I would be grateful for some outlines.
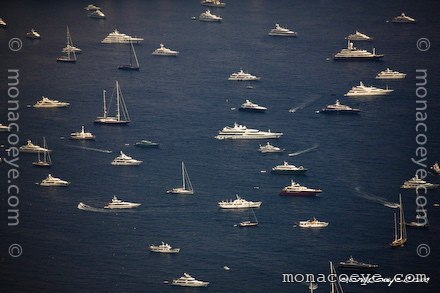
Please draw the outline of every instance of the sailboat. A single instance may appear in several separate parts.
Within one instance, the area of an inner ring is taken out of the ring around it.
[[[399,247],[404,245],[407,241],[406,224],[405,226],[404,212],[402,200],[401,195],[399,195],[399,204],[400,202],[399,210],[400,208],[399,217],[399,225],[397,225],[397,217],[395,213],[394,216],[394,223],[395,221],[394,230],[394,239],[390,245],[392,246],[390,247]]]
[[[167,193],[178,194],[182,194],[189,195],[194,194],[193,186],[192,185],[188,174],[186,170],[184,162],[182,160],[182,187],[174,188],[170,190],[167,191]]]
[[[140,67],[139,66],[138,60],[132,42],[130,41],[129,53],[130,59],[130,64],[128,65],[122,65],[118,67],[118,69],[123,70],[134,70],[138,71]],[[133,65],[133,61],[134,59],[135,63]]]
[[[335,269],[332,262],[331,261],[329,262],[330,266],[330,276],[334,276],[333,279],[335,281],[331,281],[330,284],[330,293],[342,293],[344,292],[342,287],[340,283]]]
[[[41,152],[38,152],[38,160],[39,161],[31,163],[35,166],[40,167],[49,167],[53,164],[52,163],[50,155],[50,152],[46,151],[44,151],[41,156]],[[43,138],[43,145],[44,149],[48,149],[47,144],[45,138]]]
[[[105,90],[103,90],[103,116],[97,118],[94,122],[101,124],[111,124],[124,125],[130,123],[130,118],[128,112],[118,81],[115,82],[116,102],[116,116],[108,116],[106,101]]]
[[[253,227],[258,225],[258,220],[253,209],[247,209],[249,210],[249,214],[252,213],[254,218],[254,221],[250,220],[243,221],[239,223],[239,227]]]
[[[308,292],[313,293],[314,293],[314,292],[318,287],[317,283],[316,285],[313,281],[311,282],[310,282],[308,287],[310,291]]]
[[[73,48],[78,49],[73,46],[73,45],[68,27],[67,28],[67,37],[66,46],[63,50],[66,54],[66,56],[62,56],[56,59],[58,63],[59,62],[63,62],[74,63],[77,61],[75,50]]]

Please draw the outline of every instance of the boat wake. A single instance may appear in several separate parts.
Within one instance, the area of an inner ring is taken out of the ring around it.
[[[360,187],[356,187],[355,189],[356,191],[360,196],[361,197],[371,201],[379,203],[387,207],[397,209],[395,208],[399,208],[399,205],[400,204],[387,201],[385,198],[379,197],[379,196],[367,193],[360,190]]]
[[[95,148],[93,148],[81,146],[67,145],[69,147],[81,149],[86,150],[99,152],[104,153],[112,153],[112,151],[111,150],[107,150]]]
[[[309,105],[319,98],[321,97],[318,95],[313,95],[306,99],[306,100],[296,107],[289,109],[289,113],[294,113],[298,110],[303,109],[307,106]]]
[[[97,208],[84,204],[85,203],[80,202],[77,207],[78,209],[86,211],[95,212],[110,212],[112,211],[102,208]]]
[[[314,150],[318,148],[318,146],[320,145],[316,144],[311,147],[304,150],[303,150],[296,152],[288,154],[288,156],[292,157],[295,156],[303,154]]]

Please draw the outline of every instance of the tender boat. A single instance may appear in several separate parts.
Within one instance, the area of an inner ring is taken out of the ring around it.
[[[414,18],[404,15],[406,14],[402,12],[401,15],[394,17],[392,20],[393,23],[415,23],[417,22]]]
[[[201,3],[201,5],[205,6],[212,7],[222,8],[226,6],[226,3],[221,2],[218,0],[203,0]]]
[[[399,220],[397,223],[397,218],[395,213],[394,216],[394,239],[390,244],[391,247],[394,248],[403,246],[407,241],[407,235],[405,222],[404,213],[403,203],[402,200],[401,195],[399,195]]]
[[[394,91],[394,90],[388,88],[384,89],[378,88],[371,86],[365,86],[361,81],[358,86],[354,86],[343,96],[380,96],[387,95]]]
[[[404,182],[401,188],[406,189],[419,189],[417,188],[435,189],[439,187],[439,184],[436,184],[430,183],[418,177],[418,175],[415,175],[414,177]]]
[[[278,24],[275,24],[275,28],[270,30],[269,35],[272,36],[282,36],[293,37],[297,36],[297,33],[286,28],[282,27]]]
[[[52,163],[49,150],[44,152],[38,152],[38,161],[31,163],[35,166],[38,167],[42,167],[46,168],[51,167]],[[45,138],[43,138],[43,147],[44,149],[48,149],[48,147]]]
[[[118,166],[135,166],[140,165],[143,161],[138,160],[131,158],[133,157],[128,156],[121,151],[120,150],[120,155],[114,159],[111,163],[111,165]]]
[[[170,245],[163,242],[159,245],[153,245],[153,244],[149,246],[150,251],[158,253],[166,253],[171,254],[178,253],[180,252],[180,248],[174,248]]]
[[[358,31],[357,31],[353,34],[351,34],[345,38],[351,41],[369,41],[373,40],[373,38],[368,36],[367,35],[362,33]]]
[[[329,223],[327,222],[323,222],[319,221],[314,217],[312,220],[302,221],[299,222],[298,225],[301,228],[322,228],[327,227]]]
[[[271,173],[278,174],[303,174],[308,170],[302,166],[296,167],[298,166],[292,165],[291,166],[288,162],[284,161],[285,162],[281,165],[278,165],[274,167],[271,169]]]
[[[0,18],[0,27],[7,27],[7,25],[3,18]]]
[[[101,19],[105,19],[106,17],[106,15],[99,9],[98,9],[94,11],[88,15],[90,18]]]
[[[89,4],[88,6],[84,8],[85,10],[92,11],[96,10],[101,9],[101,8],[92,4]]]
[[[433,166],[429,167],[437,174],[440,174],[440,166],[438,162],[436,162]]]
[[[386,70],[379,72],[375,78],[378,79],[403,79],[407,76],[405,75],[407,74],[396,71],[390,70],[388,67]]]
[[[42,99],[36,102],[33,106],[35,108],[62,108],[70,106],[70,103],[66,102],[61,102],[57,100],[53,100],[49,98],[42,96]]]
[[[63,180],[59,178],[54,177],[50,174],[48,174],[48,177],[42,180],[39,185],[42,186],[48,186],[46,187],[53,186],[67,186],[71,183],[70,182]]]
[[[190,195],[194,194],[194,190],[187,171],[185,165],[183,161],[182,161],[181,165],[182,171],[182,187],[174,188],[170,190],[167,191],[167,193],[175,194],[179,194]]]
[[[105,206],[103,207],[106,209],[128,209],[135,208],[141,205],[142,204],[136,203],[126,202],[119,199],[115,196],[114,196],[110,202]]]
[[[164,47],[165,46],[161,43],[159,48],[155,50],[152,54],[152,55],[161,56],[176,56],[180,53],[177,51],[175,51],[168,48]]]
[[[30,141],[32,140],[28,140],[27,143],[19,148],[21,154],[22,153],[38,153],[51,152],[51,150],[47,149],[47,148],[36,145],[35,145]]]
[[[254,227],[258,225],[258,220],[253,209],[249,209],[249,212],[253,214],[253,220],[251,219],[243,221],[239,223],[239,227]]]
[[[116,111],[115,116],[108,116],[108,109],[106,103],[106,98],[105,93],[107,92],[103,89],[103,116],[97,117],[94,122],[99,124],[120,125],[125,125],[130,123],[130,119],[128,111],[118,81],[116,79],[115,83],[116,101]]]
[[[322,190],[318,189],[314,189],[303,186],[291,180],[291,184],[282,189],[282,190],[279,195],[299,196],[313,196],[317,194],[322,192]]]
[[[270,129],[266,132],[255,129],[249,129],[245,126],[234,123],[234,126],[232,127],[227,126],[223,128],[215,138],[220,140],[233,139],[249,140],[254,139],[276,139],[282,136],[283,133],[274,132],[270,132]]]
[[[250,74],[245,72],[241,69],[238,72],[234,73],[233,73],[229,76],[228,80],[233,81],[257,81],[261,79],[261,78]]]
[[[8,125],[4,125],[0,123],[0,132],[9,132],[10,130]]]
[[[134,145],[138,147],[149,148],[157,148],[159,147],[159,143],[157,143],[147,140],[142,140],[140,141],[135,143]]]
[[[320,112],[318,113],[331,114],[335,113],[338,114],[358,114],[360,111],[360,109],[358,109],[352,108],[346,105],[341,104],[339,100],[336,100],[335,104],[328,105],[324,108],[317,112]]]
[[[199,19],[200,21],[209,22],[221,22],[222,18],[222,17],[212,14],[208,8],[206,11],[201,14],[200,13]]]
[[[59,62],[65,62],[74,63],[77,61],[76,54],[77,51],[81,51],[81,49],[79,49],[73,46],[73,44],[69,30],[68,26],[67,29],[67,37],[66,46],[67,47],[63,48],[62,52],[66,53],[66,56],[63,56],[56,59]]]
[[[284,151],[284,149],[282,149],[273,145],[272,145],[268,142],[264,145],[260,145],[258,151],[262,153],[280,153]]]
[[[177,279],[173,279],[171,285],[187,287],[207,287],[209,284],[209,282],[201,281],[197,280],[191,276],[187,273],[183,273],[185,274],[181,277]]]
[[[223,201],[218,202],[218,206],[223,209],[239,209],[254,208],[258,208],[261,206],[262,202],[260,201],[256,202],[250,201],[248,201],[242,198],[237,194],[236,199]]]
[[[379,266],[375,264],[370,264],[361,262],[356,260],[351,256],[350,257],[347,261],[341,261],[339,264],[339,268],[348,269],[361,269],[359,270],[366,269],[377,269]]]
[[[102,40],[101,43],[109,44],[110,43],[122,43],[127,44],[129,43],[138,44],[140,43],[145,39],[137,37],[132,37],[128,35],[121,33],[117,30],[115,29],[114,31],[110,33],[107,37]]]
[[[349,39],[348,42],[347,48],[342,49],[341,51],[334,55],[334,60],[373,60],[382,58],[385,56],[382,54],[376,54],[374,47],[372,53],[367,51],[368,50],[357,49]]]
[[[84,126],[82,126],[80,132],[74,132],[70,134],[70,139],[77,140],[94,140],[96,136],[89,132],[85,132]]]
[[[245,103],[243,103],[239,109],[239,111],[243,111],[254,112],[264,113],[267,109],[267,108],[251,102],[250,100],[246,100]]]
[[[123,70],[134,71],[138,71],[140,68],[136,53],[132,43],[130,41],[129,54],[129,64],[119,66],[118,69]]]
[[[30,29],[32,30],[26,34],[26,38],[31,39],[41,39],[41,35],[36,31],[34,29]]]

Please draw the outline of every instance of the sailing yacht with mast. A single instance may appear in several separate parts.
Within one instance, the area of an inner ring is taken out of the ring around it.
[[[76,56],[75,50],[73,48],[78,49],[73,46],[73,45],[68,27],[67,28],[67,37],[66,46],[63,50],[66,54],[66,56],[62,56],[56,59],[59,62],[63,62],[74,63],[77,61]]]
[[[330,260],[329,262],[330,268],[330,275],[328,276],[334,276],[333,280],[330,281],[330,293],[344,293],[343,289],[339,281],[339,279],[337,275],[337,273],[333,264]]]
[[[134,71],[134,70],[138,71],[140,67],[139,68],[139,64],[136,53],[133,46],[133,44],[130,40],[129,54],[130,62],[130,64],[126,65],[122,65],[118,67],[118,69],[123,70],[127,70]]]
[[[249,219],[250,217],[250,213],[254,214],[253,215],[254,220],[253,222],[250,218],[249,220],[243,221],[239,223],[239,227],[254,227],[258,225],[258,220],[254,211],[252,208],[249,208]]]
[[[130,118],[128,112],[118,81],[116,79],[115,83],[116,101],[116,116],[108,116],[108,109],[106,103],[105,90],[103,90],[103,115],[97,118],[94,122],[101,124],[120,125],[124,125],[130,123]]]
[[[63,48],[62,52],[65,53],[69,52],[74,52],[78,54],[82,52],[82,50],[80,48],[76,47],[73,45],[73,41],[68,27],[67,28],[67,44],[65,48]]]
[[[390,244],[392,248],[397,247],[403,246],[407,241],[406,224],[405,226],[404,212],[402,200],[401,195],[399,195],[399,211],[400,209],[399,216],[399,223],[397,223],[397,217],[395,213],[394,216],[394,220],[395,224],[394,229],[394,239],[391,244]]]
[[[194,194],[193,186],[192,185],[188,174],[186,170],[184,162],[182,160],[182,187],[174,188],[170,190],[167,191],[167,193],[178,194],[190,195]]]
[[[40,167],[51,167],[52,163],[49,151],[44,151],[42,152],[38,152],[38,161],[31,163],[35,166]],[[43,138],[43,148],[47,150],[48,150],[47,144],[45,138]]]

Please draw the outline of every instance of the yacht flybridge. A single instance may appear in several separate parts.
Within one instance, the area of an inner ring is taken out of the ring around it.
[[[222,17],[212,14],[208,8],[206,11],[201,14],[200,13],[199,19],[200,21],[209,22],[221,22],[222,18]]]
[[[49,98],[42,96],[42,99],[36,102],[33,106],[35,108],[62,108],[70,106],[70,103],[66,102],[61,102],[57,100],[53,100]]]
[[[394,17],[392,20],[393,23],[416,23],[417,21],[413,18],[406,15],[402,11],[401,15]]]
[[[282,27],[277,23],[276,25],[275,23],[275,28],[270,30],[269,35],[272,36],[278,36],[293,37],[297,36],[297,33],[286,28]]]
[[[165,46],[161,43],[159,48],[155,50],[152,54],[152,55],[161,56],[176,56],[180,53],[177,51],[175,51],[168,48],[164,47]]]
[[[237,194],[236,199],[223,201],[218,202],[218,206],[223,209],[239,209],[254,208],[258,208],[261,206],[262,202],[260,201],[256,202],[250,201],[248,201],[242,198]]]
[[[403,79],[407,76],[405,75],[407,74],[396,71],[390,70],[388,67],[387,69],[377,74],[376,79]]]
[[[362,33],[358,31],[357,31],[353,34],[351,34],[345,38],[351,41],[369,41],[373,40],[373,38],[368,36],[368,35]]]
[[[89,132],[85,132],[84,126],[82,126],[80,132],[74,132],[70,134],[70,139],[77,140],[91,140],[95,139],[95,135]]]
[[[334,55],[334,60],[373,60],[382,58],[385,56],[382,54],[376,54],[376,52],[374,48],[372,53],[367,51],[368,50],[357,49],[349,39],[347,42],[347,48],[342,49],[342,50]]]
[[[247,140],[256,139],[276,139],[282,136],[284,133],[275,132],[271,132],[269,129],[267,132],[254,129],[248,129],[246,126],[235,123],[233,127],[227,126],[223,128],[215,138],[220,140],[235,139]]]
[[[233,81],[257,81],[261,79],[261,78],[250,74],[245,72],[241,69],[238,72],[234,73],[233,73],[229,76],[228,80]]]
[[[59,178],[54,177],[50,174],[48,174],[48,177],[42,180],[39,184],[40,186],[44,186],[48,187],[53,186],[62,186],[64,187],[69,185],[70,183],[70,182],[63,180]]]
[[[319,113],[332,114],[334,113],[339,114],[339,113],[344,114],[357,114],[361,111],[358,109],[349,107],[349,106],[341,104],[339,100],[336,100],[335,104],[328,105],[324,108],[317,112]]]
[[[103,207],[106,209],[128,209],[135,208],[141,205],[142,204],[136,203],[126,202],[119,199],[115,196],[114,196],[110,202],[105,206]]]
[[[197,280],[187,273],[183,273],[185,274],[181,277],[177,279],[173,279],[171,285],[187,287],[207,287],[209,284],[209,282],[201,281]]]
[[[121,33],[117,30],[115,29],[114,31],[110,33],[107,37],[102,40],[101,43],[106,43],[104,44],[113,43],[122,43],[127,44],[129,43],[138,44],[140,43],[145,39],[137,37],[132,37],[128,35]]]
[[[142,161],[131,158],[133,157],[128,156],[121,151],[120,150],[120,155],[114,159],[111,163],[111,165],[118,166],[136,166],[141,164],[142,162]]]
[[[153,244],[149,246],[150,251],[158,253],[166,253],[171,254],[178,253],[180,252],[180,248],[175,248],[168,244],[163,242],[162,241],[160,245],[153,245]]]
[[[384,89],[378,88],[371,86],[365,86],[361,81],[358,86],[354,86],[345,94],[343,95],[348,96],[380,96],[387,95],[394,91],[394,90],[388,88]]]
[[[182,161],[181,165],[182,175],[182,187],[174,188],[172,189],[167,191],[167,193],[175,194],[179,194],[190,195],[194,194],[194,190],[187,171],[185,167],[185,165],[183,161]]]
[[[95,120],[95,123],[103,124],[118,125],[122,125],[130,123],[130,118],[118,81],[115,81],[115,86],[114,93],[116,93],[116,116],[108,116],[108,109],[106,103],[106,97],[105,95],[107,91],[103,90],[103,115],[99,117]]]

